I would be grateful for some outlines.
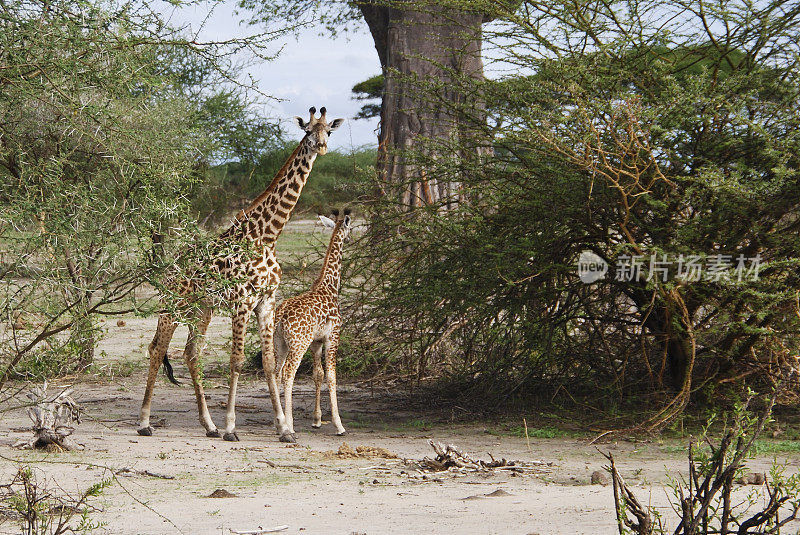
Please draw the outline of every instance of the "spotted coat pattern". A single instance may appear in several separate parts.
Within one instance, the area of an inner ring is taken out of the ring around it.
[[[341,262],[343,245],[351,230],[351,217],[345,214],[333,222],[326,218],[320,218],[333,224],[333,231],[320,274],[310,290],[282,302],[275,314],[275,350],[278,373],[284,389],[286,422],[293,435],[292,389],[295,376],[303,356],[310,347],[314,358],[313,376],[316,394],[313,427],[321,427],[320,393],[323,376],[327,378],[331,404],[332,420],[339,436],[346,433],[339,416],[336,386],[336,355],[339,343],[341,320],[339,309],[339,291],[341,275]],[[325,374],[322,368],[322,355],[325,359]]]
[[[200,357],[213,308],[221,307],[230,311],[232,318],[232,335],[229,388],[224,439],[238,441],[235,431],[235,405],[238,380],[244,360],[244,338],[247,324],[254,311],[257,318],[262,347],[263,363],[270,392],[276,427],[282,441],[294,442],[281,405],[275,374],[273,343],[275,293],[280,282],[281,270],[275,255],[275,243],[287,222],[307,180],[316,157],[327,152],[328,134],[342,123],[342,118],[327,123],[324,107],[319,118],[315,117],[316,109],[310,108],[310,121],[295,119],[306,134],[266,190],[246,208],[238,213],[232,225],[205,249],[188,251],[181,257],[180,268],[167,275],[163,285],[171,299],[164,298],[165,311],[160,314],[156,333],[149,347],[150,363],[147,382],[139,419],[139,434],[149,436],[154,431],[149,423],[153,392],[158,372],[179,321],[189,324],[189,335],[184,351],[184,357],[192,379],[200,420],[208,436],[219,437],[220,433],[210,417],[200,376]]]

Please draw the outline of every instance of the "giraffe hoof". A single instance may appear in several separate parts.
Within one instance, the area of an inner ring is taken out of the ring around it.
[[[342,430],[338,432],[337,431],[336,436],[345,436],[347,434],[346,430]]]
[[[292,443],[296,443],[296,437],[292,434],[288,433],[280,436],[279,440],[281,441],[279,442]]]
[[[217,429],[213,429],[215,430],[210,430],[206,432],[206,436],[212,438],[219,438],[222,436],[219,430]]]
[[[322,424],[320,423],[312,423],[311,427],[315,429],[317,429],[321,428]]]
[[[153,427],[149,426],[137,429],[137,433],[142,436],[152,436],[153,432]]]
[[[238,435],[234,432],[227,433],[227,431],[223,436],[222,438],[226,441],[236,442],[240,441]]]

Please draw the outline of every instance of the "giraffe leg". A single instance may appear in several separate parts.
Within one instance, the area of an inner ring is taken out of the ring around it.
[[[283,368],[289,352],[289,347],[285,337],[284,326],[282,322],[278,321],[275,324],[273,339],[273,345],[275,353],[275,373],[279,385],[283,384],[281,379],[283,372]]]
[[[205,307],[200,312],[197,322],[189,327],[189,334],[184,352],[184,358],[191,376],[195,393],[200,423],[205,428],[207,437],[220,437],[220,433],[211,418],[208,409],[200,372],[201,354],[205,344],[205,334],[211,319],[212,313],[211,307]]]
[[[149,359],[150,359],[147,383],[141,408],[140,413],[139,423],[137,431],[139,435],[146,436],[151,436],[153,431],[149,421],[150,417],[153,392],[158,373],[177,325],[172,317],[168,314],[160,314],[157,329],[153,339],[149,346]]]
[[[293,384],[297,370],[299,367],[304,351],[301,351],[295,347],[290,347],[289,353],[283,366],[282,372],[282,381],[284,390],[285,402],[284,406],[285,410],[286,424],[294,437],[295,432],[293,426],[293,413],[292,396]]]
[[[242,303],[234,312],[232,320],[232,343],[230,365],[230,372],[229,389],[226,414],[226,426],[223,438],[228,441],[239,441],[238,435],[235,432],[235,422],[236,418],[235,409],[238,380],[244,361],[244,342],[246,327],[253,307]]]
[[[286,424],[286,418],[281,404],[275,370],[275,356],[273,339],[274,319],[275,300],[274,293],[265,297],[256,308],[256,312],[262,347],[262,363],[270,394],[275,421],[276,428],[282,442],[296,442],[292,436]]]
[[[327,381],[329,390],[332,416],[332,422],[336,428],[338,436],[344,435],[346,431],[342,424],[338,410],[336,374],[336,355],[339,343],[339,326],[337,323],[333,328],[329,338],[325,345],[325,363],[327,375]]]
[[[313,356],[313,378],[315,385],[315,405],[312,428],[320,428],[322,424],[321,397],[321,387],[324,377],[324,373],[322,365],[323,342],[316,341],[311,344],[311,349]]]

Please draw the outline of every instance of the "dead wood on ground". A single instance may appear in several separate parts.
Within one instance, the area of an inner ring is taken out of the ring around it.
[[[495,459],[493,455],[489,453],[490,461],[472,458],[452,444],[445,444],[429,439],[429,443],[436,453],[436,457],[432,458],[426,457],[417,462],[420,470],[427,472],[456,471],[461,472],[476,472],[509,471],[515,473],[548,473],[547,467],[553,464],[542,461],[516,461],[503,458]]]
[[[15,446],[23,449],[46,448],[57,451],[83,449],[82,445],[76,443],[69,437],[74,431],[73,423],[80,423],[80,408],[71,397],[73,387],[67,387],[53,397],[47,395],[48,384],[45,380],[44,385],[35,387],[26,395],[31,403],[27,412],[33,423],[32,429],[34,436],[29,439],[18,442]]]

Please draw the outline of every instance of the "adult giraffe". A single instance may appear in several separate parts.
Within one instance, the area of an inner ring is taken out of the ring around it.
[[[262,347],[262,361],[270,392],[276,427],[282,442],[295,442],[285,419],[276,382],[273,343],[275,292],[280,281],[281,269],[275,257],[275,243],[288,220],[305,184],[316,157],[326,153],[329,133],[342,125],[343,119],[336,119],[328,123],[325,117],[326,109],[321,107],[319,119],[315,118],[316,109],[312,106],[308,123],[298,116],[294,119],[306,134],[266,190],[247,207],[238,213],[233,224],[183,269],[177,268],[166,280],[164,286],[178,298],[169,302],[174,306],[160,314],[156,333],[149,347],[150,362],[147,382],[140,414],[138,433],[144,436],[152,436],[153,429],[149,423],[154,385],[179,318],[189,323],[189,335],[183,354],[192,379],[201,423],[209,437],[219,437],[220,433],[210,417],[198,368],[205,334],[214,308],[224,304],[232,312],[232,335],[229,390],[223,439],[231,441],[239,441],[235,429],[235,404],[238,379],[244,359],[244,336],[251,313],[256,312]]]

